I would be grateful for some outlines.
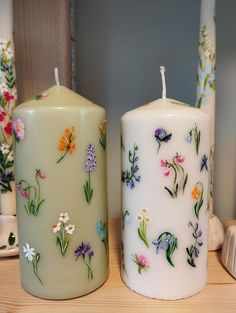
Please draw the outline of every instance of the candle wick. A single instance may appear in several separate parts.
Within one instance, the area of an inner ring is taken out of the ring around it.
[[[60,84],[59,77],[59,73],[58,68],[55,68],[54,70],[54,74],[56,85],[59,86]]]
[[[165,66],[160,66],[160,69],[162,81],[162,98],[165,99],[166,99],[166,85],[165,74],[165,70],[166,72]]]

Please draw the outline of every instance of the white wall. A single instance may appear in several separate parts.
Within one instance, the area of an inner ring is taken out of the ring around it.
[[[84,96],[106,108],[108,115],[108,162],[109,208],[112,216],[119,215],[120,205],[120,134],[119,121],[122,114],[127,111],[161,96],[161,82],[159,72],[159,66],[163,64],[167,66],[167,86],[168,96],[194,105],[195,100],[197,57],[197,48],[199,28],[200,0],[80,0],[75,2],[77,66],[78,92]],[[221,217],[230,218],[235,217],[235,174],[234,163],[236,150],[234,136],[236,125],[233,113],[236,109],[233,100],[236,80],[234,77],[236,61],[232,64],[236,48],[236,42],[232,43],[234,36],[236,9],[236,1],[231,0],[217,2],[218,7],[217,11],[218,15],[217,24],[221,30],[217,28],[217,45],[217,112],[216,157],[216,211]]]

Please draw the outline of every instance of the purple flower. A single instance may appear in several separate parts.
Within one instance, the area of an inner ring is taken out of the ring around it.
[[[208,172],[208,163],[207,165],[208,160],[208,156],[204,154],[201,159],[200,168],[201,173],[205,167],[206,172],[207,170]]]
[[[75,249],[74,253],[76,257],[76,261],[80,256],[83,256],[84,257],[86,253],[89,257],[90,257],[94,255],[94,253],[91,249],[91,245],[88,243],[86,244],[82,242],[80,246],[78,246],[76,250]]]
[[[168,142],[171,138],[172,134],[170,133],[171,134],[167,134],[167,131],[163,128],[159,128],[157,129],[156,129],[155,133],[154,137],[155,135],[156,140],[163,142]]]
[[[96,164],[96,155],[94,146],[91,144],[89,144],[87,148],[87,156],[85,164],[85,172],[91,172],[95,170],[97,165]]]

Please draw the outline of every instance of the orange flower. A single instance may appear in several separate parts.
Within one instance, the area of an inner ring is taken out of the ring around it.
[[[63,159],[68,152],[69,152],[70,156],[73,153],[76,147],[75,143],[74,142],[76,137],[73,135],[74,129],[74,127],[69,128],[65,129],[64,134],[59,141],[58,150],[61,151],[65,151],[65,153],[63,155],[57,162],[58,163]]]
[[[196,201],[199,197],[201,193],[201,192],[197,185],[196,185],[192,191],[192,198],[196,199]]]

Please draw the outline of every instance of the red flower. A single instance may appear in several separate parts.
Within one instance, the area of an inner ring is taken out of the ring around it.
[[[9,135],[11,136],[12,134],[12,126],[11,122],[7,122],[9,123],[4,127],[4,131]]]
[[[6,116],[6,112],[2,110],[0,112],[0,122],[4,121],[4,120]]]
[[[11,100],[14,100],[14,96],[9,92],[8,91],[4,91],[4,97],[7,102]]]

